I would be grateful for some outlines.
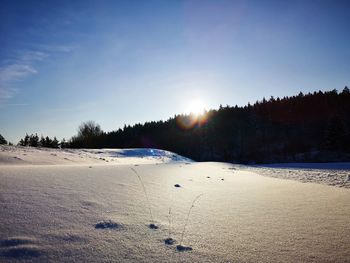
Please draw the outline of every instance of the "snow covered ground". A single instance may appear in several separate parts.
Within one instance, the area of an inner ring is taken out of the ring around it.
[[[350,188],[350,163],[287,163],[283,164],[270,164],[266,165],[246,166],[240,166],[241,169],[251,171],[263,175],[278,178],[297,180],[305,183],[308,182],[317,183],[346,188]]]
[[[329,173],[332,177],[349,175],[347,164],[329,169],[322,167],[292,167],[285,165],[263,167],[234,165],[214,162],[197,163],[172,153],[153,149],[101,150],[58,150],[0,146],[0,262],[209,262],[350,262],[350,191],[347,183],[334,184],[341,187],[329,186],[323,175]],[[175,248],[180,243],[193,249],[188,251],[180,251]],[[176,240],[174,245],[166,245],[164,240],[170,237]],[[312,183],[302,183],[300,179],[316,177],[321,179],[304,181]],[[153,222],[159,229],[149,228]],[[296,179],[283,180],[279,178]]]

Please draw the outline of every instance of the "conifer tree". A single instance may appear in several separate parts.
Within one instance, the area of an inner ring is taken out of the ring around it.
[[[7,142],[4,137],[0,134],[0,144],[7,144]]]

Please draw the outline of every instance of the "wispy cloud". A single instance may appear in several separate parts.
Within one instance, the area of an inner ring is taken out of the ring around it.
[[[3,84],[7,84],[10,82],[19,81],[23,79],[25,77],[29,75],[36,74],[37,70],[31,65],[27,64],[11,64],[0,68],[0,83]]]
[[[54,52],[67,53],[71,52],[78,47],[75,45],[40,45],[39,47],[43,50],[47,52]]]
[[[16,58],[12,58],[11,60],[3,60],[0,69],[0,103],[5,106],[4,101],[9,99],[13,97],[19,90],[16,86],[17,83],[32,75],[38,74],[38,70],[36,69],[34,64],[37,62],[42,61],[49,56],[46,52],[29,50],[29,51],[19,52]]]
[[[22,60],[25,61],[33,62],[34,61],[41,61],[48,57],[49,55],[46,53],[39,51],[28,51],[30,52],[26,52],[22,57]]]
[[[21,81],[22,80],[26,77],[30,75],[37,74],[37,70],[31,65],[30,64],[26,64],[19,62],[21,63],[16,63],[7,65],[2,67],[0,67],[0,100],[2,101],[8,99],[9,99],[15,95],[18,91],[18,89],[14,87],[15,82]]]
[[[30,50],[19,52],[17,58],[9,60],[5,60],[1,61],[4,66],[0,66],[0,103],[4,101],[13,97],[17,92],[18,94],[19,89],[15,87],[17,83],[24,80],[28,77],[39,73],[36,67],[37,63],[41,62],[56,53],[66,53],[70,52],[77,47],[73,45],[38,45],[38,50]],[[4,103],[1,104],[5,105]]]

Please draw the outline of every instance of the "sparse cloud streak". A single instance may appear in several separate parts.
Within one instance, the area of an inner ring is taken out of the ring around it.
[[[31,51],[27,52],[23,55],[22,60],[25,61],[33,62],[34,61],[41,61],[48,57],[49,55],[46,53],[39,51]]]
[[[35,68],[35,64],[43,61],[48,58],[51,54],[56,53],[66,53],[70,52],[77,47],[73,45],[39,45],[40,50],[32,50],[21,52],[18,58],[8,61],[5,65],[0,67],[0,102],[11,98],[20,90],[15,87],[17,82],[23,81],[27,77],[38,74],[38,70]]]
[[[75,45],[39,45],[39,47],[43,50],[47,52],[54,52],[67,53],[71,52],[78,47]]]
[[[38,72],[32,65],[28,64],[23,64],[23,62],[21,63],[10,64],[0,68],[0,102],[11,98],[18,92],[18,88],[14,87],[15,83],[22,80],[28,76],[35,74],[39,73]]]
[[[37,74],[37,70],[32,66],[28,64],[10,64],[10,65],[0,68],[0,83],[2,84],[21,80],[28,75]]]

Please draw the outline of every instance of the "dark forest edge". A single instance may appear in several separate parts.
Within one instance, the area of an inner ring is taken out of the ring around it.
[[[115,131],[103,132],[99,125],[92,121],[81,124],[78,129],[78,134],[74,136],[68,141],[63,140],[59,143],[56,138],[52,139],[48,137],[39,139],[38,135],[28,135],[18,143],[23,146],[35,146],[59,148],[156,148],[171,151],[198,161],[219,161],[239,163],[307,162],[319,162],[350,161],[350,91],[346,86],[341,93],[336,90],[323,92],[321,91],[289,97],[264,99],[253,104],[242,107],[220,106],[219,110],[210,110],[199,116],[191,114],[185,115],[176,115],[166,121],[154,121],[141,124],[129,125]]]

